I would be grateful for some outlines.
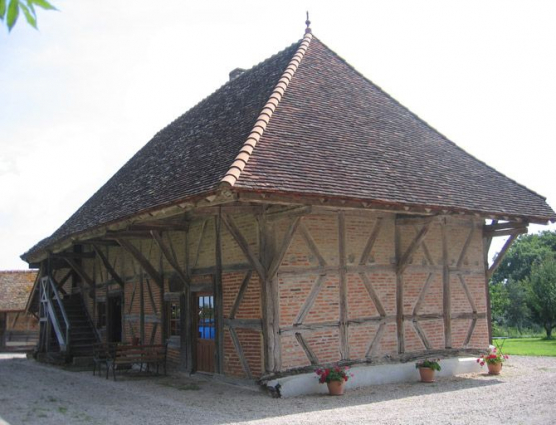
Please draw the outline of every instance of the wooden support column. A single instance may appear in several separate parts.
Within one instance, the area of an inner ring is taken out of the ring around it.
[[[159,292],[160,314],[161,324],[160,328],[161,336],[161,342],[159,343],[165,344],[168,338],[166,322],[167,324],[167,310],[164,299],[165,289],[165,285],[163,284]],[[164,253],[160,249],[159,258],[159,273],[163,278],[164,274],[163,259]],[[153,330],[153,336],[150,338],[154,338],[155,333]],[[153,308],[155,305],[153,302]]]
[[[399,265],[396,268],[396,319],[397,331],[398,353],[402,355],[405,351],[405,336],[403,312],[403,291],[404,287],[403,280],[403,271],[399,264],[401,264],[402,253],[400,224],[395,223],[395,249],[396,263]]]
[[[444,323],[445,345],[446,349],[452,348],[451,325],[451,288],[450,281],[449,260],[448,245],[446,223],[446,219],[443,219],[441,223],[442,247],[443,269],[443,317]]]
[[[193,369],[193,336],[195,335],[193,327],[193,320],[191,308],[193,303],[192,298],[191,288],[184,286],[184,292],[180,299],[180,309],[181,313],[180,318],[180,325],[182,330],[180,337],[180,356],[182,367],[184,366],[186,371],[191,373]],[[184,271],[187,277],[190,278],[189,243],[189,230],[187,230],[184,235],[184,257],[185,264]]]
[[[140,332],[141,344],[146,344],[145,337],[145,320],[144,303],[145,305],[144,298],[144,273],[140,270],[140,282],[139,286],[140,304]],[[140,244],[139,252],[141,251],[142,241]],[[150,262],[149,265],[150,267]]]
[[[215,351],[216,355],[215,365],[216,367],[216,372],[222,374],[224,371],[223,364],[224,352],[223,347],[224,343],[223,334],[224,330],[223,323],[223,300],[222,277],[222,259],[221,236],[221,207],[219,207],[219,214],[214,217],[215,223],[215,261],[216,271],[214,281],[215,323],[216,329]]]
[[[346,242],[345,216],[342,210],[338,215],[339,249],[339,259],[340,289],[339,293],[340,305],[340,325],[339,329],[340,343],[340,355],[342,360],[346,360],[349,359],[349,343],[348,320],[347,286],[347,275]]]
[[[264,369],[266,373],[274,372],[274,350],[275,344],[273,330],[273,324],[274,322],[270,282],[269,282],[260,275],[262,316],[262,324],[264,359]],[[265,214],[261,214],[258,218],[259,228],[259,256],[262,267],[268,270],[273,257],[275,248],[274,237],[274,228],[267,220]]]

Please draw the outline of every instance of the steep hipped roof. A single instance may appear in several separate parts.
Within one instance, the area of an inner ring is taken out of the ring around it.
[[[213,193],[221,183],[237,191],[275,192],[283,194],[332,197],[406,206],[424,206],[433,208],[522,218],[539,222],[556,219],[556,215],[541,196],[520,185],[463,151],[360,74],[317,39],[308,34],[304,39],[229,82],[161,131],[125,165],[55,233],[31,249],[23,258],[67,237],[152,210],[181,202],[189,198]]]
[[[311,43],[294,77],[252,156],[235,184],[235,188],[303,194],[318,194],[326,196],[339,196],[406,205],[422,205],[490,214],[500,214],[548,220],[556,216],[542,197],[503,175],[467,153],[416,116],[355,70],[316,38]]]
[[[32,290],[37,273],[36,271],[0,271],[0,311],[21,311],[25,309],[29,294]]]

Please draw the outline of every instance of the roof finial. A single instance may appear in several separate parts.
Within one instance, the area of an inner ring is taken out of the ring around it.
[[[311,21],[310,23],[309,17],[309,13],[307,10],[306,15],[307,13],[307,19],[305,23],[306,23],[307,28],[305,30],[305,34],[308,34],[312,32],[311,28],[310,27]]]

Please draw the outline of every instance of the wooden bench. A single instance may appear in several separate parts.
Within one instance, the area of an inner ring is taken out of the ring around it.
[[[141,372],[145,366],[148,372],[151,365],[156,367],[156,372],[158,375],[160,366],[164,367],[164,374],[166,374],[166,367],[167,345],[136,345],[114,344],[102,344],[98,346],[98,350],[95,355],[95,371],[98,364],[100,374],[101,364],[105,364],[107,369],[106,376],[107,380],[111,368],[114,380],[116,380],[116,370],[132,367],[138,365]]]
[[[102,370],[101,366],[104,364],[107,370],[107,378],[108,376],[108,369],[109,371],[108,363],[111,357],[111,353],[115,350],[117,343],[98,343],[93,345],[93,359],[94,363],[93,368],[93,375],[95,375],[98,366],[99,373],[99,377]]]

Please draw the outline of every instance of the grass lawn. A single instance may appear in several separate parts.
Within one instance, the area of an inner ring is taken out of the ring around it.
[[[556,357],[556,339],[548,340],[544,340],[541,338],[513,338],[515,339],[498,340],[494,340],[495,345],[500,345],[504,354],[513,355],[540,356],[551,356]]]

